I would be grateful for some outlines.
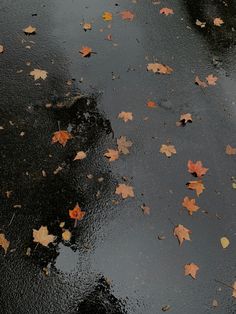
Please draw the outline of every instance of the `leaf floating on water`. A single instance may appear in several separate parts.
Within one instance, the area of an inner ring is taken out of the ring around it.
[[[167,16],[169,15],[173,15],[174,13],[173,9],[165,7],[161,9],[160,10],[160,14],[163,14]]]
[[[44,246],[48,247],[48,244],[54,242],[56,238],[57,237],[53,235],[48,233],[48,229],[47,226],[42,226],[38,229],[40,230],[33,229],[33,242],[39,243]]]
[[[1,233],[0,234],[0,247],[2,247],[4,249],[5,253],[6,254],[10,244],[10,242],[6,239],[5,234]]]
[[[25,34],[31,35],[36,33],[36,28],[30,25],[24,29],[23,30]]]
[[[188,229],[183,226],[183,225],[180,224],[174,228],[174,236],[178,238],[180,246],[181,246],[184,240],[188,240],[189,241],[191,240],[189,235],[191,232],[192,231]]]
[[[80,220],[78,221],[82,220],[86,213],[85,211],[82,211],[78,203],[77,203],[73,210],[69,210],[69,214],[70,218],[77,220]]]
[[[112,19],[112,13],[105,11],[102,16],[103,20],[106,21],[111,21]]]
[[[196,279],[196,276],[197,272],[199,269],[198,265],[197,265],[194,263],[189,263],[191,264],[186,264],[184,268],[185,272],[185,276],[189,275],[194,279]]]
[[[176,154],[177,153],[174,145],[168,145],[162,144],[161,149],[160,147],[160,152],[164,154],[168,157],[171,157],[173,153],[174,154]]]
[[[220,240],[221,244],[223,249],[227,248],[230,244],[230,242],[228,238],[226,237],[222,237]]]
[[[52,139],[52,142],[53,144],[58,142],[63,146],[65,146],[68,140],[72,138],[72,136],[68,131],[64,130],[62,130],[54,132]]]
[[[41,78],[43,80],[45,80],[47,77],[48,72],[44,70],[38,69],[34,69],[34,70],[30,72],[30,75],[34,77],[34,80],[37,80]]]
[[[110,162],[117,160],[119,157],[119,152],[118,150],[108,149],[108,151],[103,155],[109,159],[109,163]]]
[[[126,154],[124,155],[129,154],[129,148],[134,144],[129,140],[127,140],[126,136],[121,136],[117,141],[118,149],[119,153]]]
[[[129,186],[125,184],[119,184],[116,188],[116,189],[115,193],[122,196],[123,199],[130,197],[134,197],[134,193],[133,188],[132,186]]]
[[[149,63],[147,66],[147,70],[150,71],[154,72],[152,73],[167,74],[171,74],[173,71],[173,69],[167,65],[165,65],[158,63]]]

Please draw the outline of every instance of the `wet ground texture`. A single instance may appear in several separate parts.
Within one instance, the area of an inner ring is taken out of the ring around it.
[[[236,146],[236,51],[236,1],[187,0],[173,1],[126,0],[118,1],[58,0],[44,1],[16,0],[10,1],[2,0],[0,4],[1,42],[5,50],[0,55],[0,85],[1,97],[0,114],[1,164],[0,233],[4,233],[10,244],[6,254],[0,249],[0,314],[99,313],[155,314],[165,312],[179,314],[196,314],[209,313],[232,314],[236,312],[236,301],[230,288],[236,279],[236,207],[236,192],[232,187],[232,176],[236,177],[235,156],[228,156],[225,152],[226,145]],[[187,160],[201,160],[209,170],[204,177],[205,191],[197,198],[194,192],[187,189],[186,183],[194,179],[187,170]],[[103,155],[109,149],[116,149],[116,139],[123,135],[133,142],[129,155],[120,155],[118,160],[111,162]],[[46,225],[50,233],[58,237],[47,247],[33,242],[32,231]],[[182,224],[191,230],[191,241],[185,241],[181,247],[173,234],[174,225]],[[147,63],[164,63],[174,69],[172,75],[159,75],[147,71]],[[73,137],[65,146],[50,143],[54,132],[60,129],[69,131]],[[200,210],[192,216],[181,208],[184,196],[195,197]],[[120,182],[134,187],[135,198],[123,199],[114,193]],[[196,74],[203,80],[210,73],[218,77],[217,85],[202,88],[194,83]],[[74,221],[68,214],[77,202],[87,214],[74,228]],[[184,264],[195,262],[200,267],[196,280],[184,275]],[[174,145],[178,153],[169,158],[159,152],[161,145],[167,143]],[[192,113],[193,122],[178,128],[176,122],[182,113]],[[48,71],[47,79],[34,80],[29,74],[34,68]],[[121,111],[133,112],[133,120],[126,123],[117,117]],[[90,46],[94,52],[87,58],[83,58],[79,52],[82,46]],[[128,9],[136,15],[132,21],[122,19],[119,13]],[[62,239],[62,223],[72,234],[70,242]],[[36,35],[25,35],[22,30],[29,25],[37,27]],[[167,16],[159,14],[162,7],[172,8],[175,14]],[[230,240],[230,246],[224,250],[219,241],[224,235]],[[86,151],[87,158],[77,161],[73,160],[78,151]],[[112,21],[105,22],[102,17],[104,10],[113,13]],[[213,25],[214,17],[219,17],[225,22],[220,28]],[[145,215],[140,207],[144,204],[150,208],[150,215]],[[156,108],[146,107],[149,99],[159,104]],[[84,31],[83,22],[92,23],[92,30]],[[207,23],[203,29],[195,24],[197,19]]]

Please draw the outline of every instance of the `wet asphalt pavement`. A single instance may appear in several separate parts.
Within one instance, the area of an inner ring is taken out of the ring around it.
[[[4,54],[0,54],[1,126],[1,192],[0,229],[11,243],[8,253],[0,252],[0,313],[6,314],[117,313],[153,314],[162,313],[162,308],[169,305],[168,313],[183,314],[217,313],[224,314],[236,314],[236,302],[229,287],[236,279],[236,235],[235,192],[232,188],[231,176],[236,176],[235,157],[225,155],[225,145],[236,146],[236,54],[235,50],[236,34],[236,1],[187,0],[162,2],[154,4],[150,1],[108,1],[68,0],[34,1],[26,0],[10,1],[2,0],[0,4],[1,42],[5,48]],[[194,192],[187,190],[186,183],[193,178],[187,171],[188,159],[202,161],[209,170],[204,179],[206,189],[196,201],[202,209],[191,217],[180,207],[184,196],[195,196]],[[125,136],[133,142],[129,155],[123,155],[115,162],[109,163],[103,155],[108,148],[116,148],[116,139]],[[32,242],[32,231],[42,225],[47,226],[50,232],[58,237],[55,243],[47,248]],[[58,130],[58,125],[63,129],[68,129],[75,136],[64,148],[58,144],[51,145],[52,134]],[[173,225],[182,224],[192,230],[191,239],[180,247],[173,233]],[[170,75],[156,75],[146,71],[147,64],[156,61],[171,66],[175,71]],[[135,198],[123,200],[115,194],[116,184],[125,182],[134,187]],[[193,83],[195,76],[205,77],[212,73],[219,78],[216,86],[203,89]],[[87,214],[76,228],[68,213],[78,201]],[[183,266],[191,262],[198,264],[200,268],[196,281],[184,275]],[[177,154],[168,159],[159,152],[160,146],[169,141],[176,146]],[[29,74],[35,67],[48,71],[48,79],[34,81]],[[175,127],[180,115],[186,112],[192,113],[193,123],[182,127]],[[67,243],[61,239],[61,221],[72,233],[71,241]],[[133,111],[134,119],[128,123],[116,118],[121,111]],[[122,20],[118,13],[126,9],[136,13],[132,22]],[[82,46],[90,46],[96,53],[89,58],[82,58],[79,52]],[[26,36],[21,30],[31,24],[37,28],[36,36]],[[160,8],[168,6],[174,10],[174,15],[166,17],[159,14]],[[212,19],[218,15],[226,22],[221,28],[212,26]],[[73,158],[80,149],[87,153],[86,159],[74,163]],[[226,235],[232,244],[225,250],[221,248],[219,239]],[[102,18],[103,11],[113,12],[113,21],[105,22]],[[140,207],[145,204],[151,208],[150,216],[144,215]],[[156,101],[159,107],[147,109],[146,100]],[[203,30],[195,25],[196,19],[208,22]],[[82,27],[83,22],[92,23],[92,30],[85,32]],[[219,305],[213,309],[212,302],[215,298]],[[6,191],[12,191],[10,197],[6,198]],[[166,236],[164,240],[158,240],[158,235]],[[112,41],[104,40],[111,33]],[[26,255],[27,248],[31,249],[30,257]],[[60,165],[61,171],[54,173]]]

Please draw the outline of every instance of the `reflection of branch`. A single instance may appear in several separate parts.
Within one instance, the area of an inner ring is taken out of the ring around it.
[[[233,287],[221,281],[215,279],[215,281],[233,290],[235,290]]]

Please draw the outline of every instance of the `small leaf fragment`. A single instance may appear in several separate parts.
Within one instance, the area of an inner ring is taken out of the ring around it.
[[[86,158],[87,156],[87,154],[83,151],[79,151],[78,153],[77,151],[76,157],[75,155],[74,161],[77,160],[81,160]]]
[[[62,236],[63,240],[66,241],[70,241],[72,234],[71,236],[71,232],[67,229],[63,231]]]
[[[36,33],[36,28],[30,25],[24,29],[23,30],[25,34],[31,35]]]
[[[4,233],[0,233],[0,247],[2,247],[4,249],[5,253],[6,254],[9,247],[10,243],[6,238]]]

